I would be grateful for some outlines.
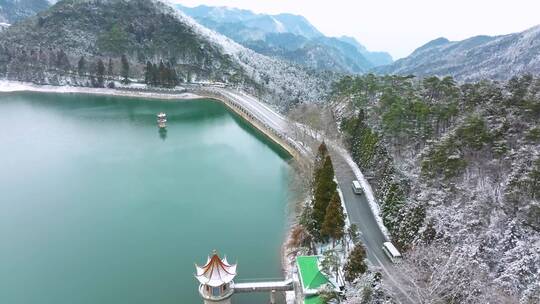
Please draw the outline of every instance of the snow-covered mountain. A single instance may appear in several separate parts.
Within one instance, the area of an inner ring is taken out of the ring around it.
[[[338,39],[351,45],[355,47],[366,59],[372,63],[374,67],[388,65],[393,63],[393,58],[389,53],[385,52],[377,52],[369,51],[365,46],[358,42],[357,38],[346,36],[342,36],[338,38]]]
[[[239,85],[267,100],[285,106],[293,101],[317,102],[328,86],[329,81],[323,81],[320,75],[278,60],[261,55],[238,44],[229,39],[202,26],[189,17],[161,2],[149,0],[63,0],[38,15],[19,22],[0,33],[0,72],[9,78],[40,83],[91,85],[97,73],[100,60],[111,65],[110,76],[124,75],[124,56],[129,65],[128,77],[136,79],[144,78],[147,62],[158,64],[162,61],[176,72],[181,81],[221,81]],[[84,69],[80,68],[82,59]]]
[[[178,4],[176,7],[188,15],[204,24],[208,22],[213,22],[221,24],[238,22],[254,30],[259,30],[263,33],[288,33],[297,35],[308,38],[313,38],[323,36],[314,26],[310,24],[308,20],[301,16],[290,14],[278,14],[274,15],[260,14],[256,14],[251,11],[247,10],[225,7],[217,7],[202,5],[192,8]]]
[[[0,0],[0,22],[9,24],[14,23],[18,21],[27,17],[32,16],[48,8],[51,4],[46,0]]]
[[[443,76],[449,75],[459,80],[467,81],[476,80],[484,78],[502,80],[506,80],[515,75],[529,73],[536,74],[540,73],[540,25],[523,32],[499,36],[477,36],[461,41],[450,41],[444,38],[439,38],[430,42],[414,51],[411,55],[390,65],[379,68],[375,70],[382,74],[399,74],[403,75],[412,74],[420,76],[434,75]]]
[[[198,6],[193,8],[177,5],[178,9],[189,15],[205,26],[223,34],[237,42],[262,54],[286,60],[320,70],[329,70],[350,73],[362,73],[373,67],[391,63],[392,59],[389,54],[380,52],[370,52],[353,38],[346,39],[326,37],[312,25],[302,16],[287,14],[270,15],[266,14],[256,14],[250,11],[225,7]]]

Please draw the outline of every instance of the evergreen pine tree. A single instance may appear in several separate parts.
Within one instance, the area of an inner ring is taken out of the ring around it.
[[[154,64],[152,64],[152,82],[153,86],[158,86],[159,84],[159,72],[157,66]]]
[[[152,78],[153,70],[152,63],[149,61],[147,61],[145,71],[144,78],[145,76],[145,83],[148,85],[152,85],[153,83]]]
[[[171,75],[172,87],[173,87],[177,86],[180,82],[178,75],[174,66],[171,66]]]
[[[367,271],[368,267],[365,261],[367,255],[363,245],[357,244],[351,252],[349,256],[349,260],[347,262],[344,267],[345,278],[348,282],[352,282],[359,277],[359,276]]]
[[[339,293],[335,291],[334,287],[330,284],[324,284],[319,288],[318,293],[319,297],[321,301],[320,303],[340,303],[340,297]]]
[[[345,218],[340,198],[336,190],[326,210],[325,217],[321,227],[321,235],[323,239],[332,239],[334,247],[337,240],[341,240],[344,236]]]
[[[79,61],[78,62],[78,74],[81,76],[85,75],[86,71],[86,61],[84,56],[81,56]]]
[[[167,63],[165,66],[165,77],[166,77],[164,82],[164,86],[168,88],[172,87],[172,81],[171,68],[170,63]]]
[[[97,85],[100,87],[104,87],[104,82],[105,66],[102,60],[100,58],[97,63]]]
[[[176,74],[176,72],[174,68],[170,62],[168,62],[166,66],[167,82],[167,87],[172,88],[173,88],[178,84],[178,80]]]
[[[160,61],[159,68],[158,67],[159,82],[159,86],[166,86],[167,76],[167,72],[164,64],[163,61]]]
[[[120,75],[124,78],[123,81],[126,84],[130,83],[129,82],[129,72],[130,68],[129,66],[129,62],[124,53],[121,58],[122,71],[122,75]]]
[[[318,148],[317,157],[316,155],[315,163],[315,167],[318,168],[322,167],[323,162],[328,154],[328,149],[324,141],[323,141]]]
[[[113,76],[113,62],[111,58],[109,58],[107,70],[107,74],[110,78],[111,77]]]
[[[311,205],[306,205],[308,206],[305,206],[299,218],[299,224],[303,226],[310,234],[311,236],[316,237],[318,236],[318,226],[314,219],[313,213],[313,209]]]
[[[68,58],[66,53],[62,50],[61,50],[57,53],[56,60],[56,67],[65,71],[69,71],[71,68],[71,66]]]
[[[347,230],[347,234],[350,240],[353,244],[356,244],[360,242],[360,236],[358,232],[358,226],[355,224],[351,224]]]
[[[313,183],[312,187],[315,188],[317,183],[318,177],[319,174],[322,169],[324,162],[324,161],[328,155],[328,151],[325,143],[323,142],[322,142],[318,149],[318,150],[314,163],[313,179],[312,183]]]
[[[322,224],[325,218],[326,211],[332,197],[336,191],[337,187],[336,183],[334,181],[334,172],[332,162],[330,156],[327,155],[324,162],[322,167],[319,173],[316,177],[315,184],[313,204],[313,218],[317,226],[319,233]],[[320,241],[320,235],[313,235]]]
[[[336,278],[340,277],[339,276],[340,263],[340,259],[335,250],[326,250],[323,254],[323,258],[321,262],[321,271],[330,276],[334,276]]]

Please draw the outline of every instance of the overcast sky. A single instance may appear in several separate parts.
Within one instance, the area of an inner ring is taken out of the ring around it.
[[[522,31],[533,26],[540,24],[540,0],[333,0],[329,1],[315,0],[168,0],[188,6],[204,4],[214,6],[226,6],[247,9],[260,13],[292,13],[304,16],[325,35],[334,36],[348,35],[356,38],[370,50],[389,52],[395,58],[400,58],[408,55],[416,48],[429,41],[442,36],[452,40],[459,40],[478,35],[498,35]]]

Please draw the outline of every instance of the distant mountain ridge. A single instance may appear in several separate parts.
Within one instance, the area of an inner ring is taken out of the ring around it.
[[[0,0],[0,23],[6,23],[11,24],[21,20],[27,17],[32,16],[43,10],[47,9],[51,4],[46,0]]]
[[[540,24],[523,32],[498,36],[476,36],[460,41],[450,41],[445,38],[439,38],[429,42],[415,50],[410,56],[399,60],[390,65],[374,69],[380,74],[399,74],[403,75],[412,74],[419,76],[425,76],[432,75],[445,76],[449,75],[461,81],[470,81],[482,79],[507,80],[516,75],[529,73],[534,74],[540,74]]]
[[[270,15],[266,14],[257,14],[247,10],[224,7],[198,6],[193,8],[177,5],[176,7],[205,26],[214,30],[253,50],[265,55],[283,59],[319,70],[328,70],[349,73],[362,73],[374,67],[392,63],[392,58],[388,53],[380,52],[370,52],[353,38],[349,37],[343,38],[326,37],[312,25],[302,16],[287,14]]]
[[[234,23],[239,22],[250,28],[259,30],[265,33],[288,33],[310,38],[324,36],[302,16],[290,14],[279,14],[275,15],[257,14],[248,10],[225,7],[217,7],[202,5],[191,8],[178,4],[175,6],[188,15],[197,20],[201,20],[212,21],[218,23]]]
[[[346,36],[342,36],[338,38],[336,38],[342,41],[348,43],[352,45],[369,61],[375,66],[381,66],[388,65],[393,63],[393,58],[389,53],[385,52],[380,52],[368,51],[366,47],[361,44],[353,37]]]

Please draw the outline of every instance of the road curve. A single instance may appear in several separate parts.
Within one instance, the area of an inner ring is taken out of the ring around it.
[[[385,236],[379,227],[365,194],[359,195],[354,193],[352,189],[352,181],[357,179],[354,172],[341,153],[330,147],[330,152],[333,162],[337,181],[342,193],[347,213],[351,224],[356,224],[360,231],[360,238],[366,249],[368,256],[368,260],[372,268],[375,267],[383,274],[384,278],[388,279],[401,295],[398,299],[403,303],[417,303],[401,286],[401,284],[395,280],[393,274],[396,270],[393,264],[382,250],[382,244],[387,241]]]
[[[356,224],[360,231],[360,237],[362,242],[366,248],[368,260],[372,268],[378,269],[383,275],[387,279],[400,295],[397,300],[403,303],[417,303],[401,286],[401,284],[395,280],[393,274],[396,270],[392,263],[382,250],[382,245],[387,239],[381,228],[371,207],[370,206],[365,194],[359,195],[355,194],[352,190],[352,181],[357,179],[354,170],[344,157],[343,153],[347,153],[331,141],[327,141],[334,166],[337,182],[342,192],[347,213],[351,224]],[[214,90],[231,101],[241,106],[253,116],[278,132],[279,132],[291,139],[294,138],[292,123],[265,104],[259,101],[255,98],[244,93],[224,88],[214,88]],[[307,128],[296,123],[297,127]],[[317,132],[309,132],[313,135]]]

